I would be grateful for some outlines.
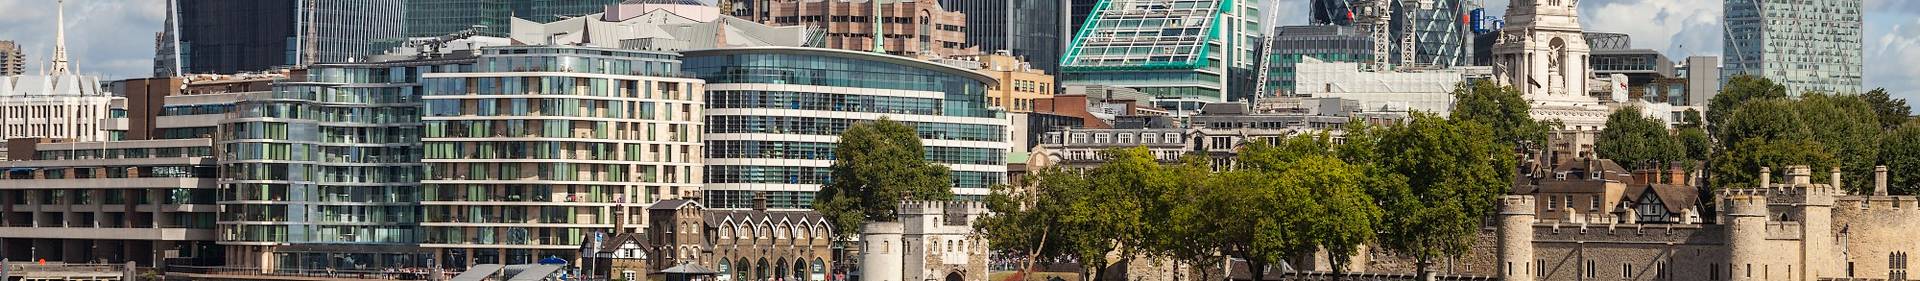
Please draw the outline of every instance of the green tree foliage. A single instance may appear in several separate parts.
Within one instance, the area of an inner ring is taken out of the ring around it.
[[[1718,132],[1725,131],[1719,128],[1737,107],[1750,101],[1788,98],[1786,87],[1779,85],[1766,78],[1742,74],[1731,77],[1723,87],[1721,92],[1709,100],[1708,108],[1705,116],[1710,132]]]
[[[1911,116],[1911,109],[1905,99],[1900,99],[1892,98],[1888,92],[1883,88],[1877,88],[1861,95],[1871,105],[1879,119],[1882,129],[1889,131],[1894,130],[1898,128],[1909,120]]]
[[[1655,168],[1664,168],[1665,165],[1675,163],[1682,155],[1682,150],[1678,142],[1669,134],[1662,121],[1643,116],[1641,109],[1636,107],[1626,107],[1611,113],[1605,126],[1595,144],[1595,150],[1600,157],[1611,159],[1631,170]]]
[[[839,238],[844,239],[859,235],[866,221],[893,221],[899,204],[903,200],[947,200],[952,197],[951,190],[950,169],[924,160],[924,148],[914,128],[885,118],[875,121],[855,124],[841,134],[836,149],[836,158],[831,167],[832,181],[823,186],[815,203],[816,210],[833,223]]]
[[[1530,105],[1520,92],[1510,87],[1498,85],[1488,81],[1477,81],[1463,85],[1454,91],[1455,103],[1450,119],[1478,122],[1490,128],[1497,141],[1523,148],[1533,148],[1537,144],[1545,144],[1547,133],[1553,125],[1535,121],[1530,115]]]
[[[1889,167],[1888,178],[1888,191],[1893,194],[1908,195],[1920,194],[1920,123],[1910,122],[1888,133],[1882,140],[1880,146],[1882,150],[1880,157],[1881,163]]]
[[[1795,112],[1801,115],[1802,120],[1808,122],[1809,132],[1833,157],[1847,179],[1872,179],[1872,170],[1878,161],[1880,136],[1883,132],[1881,122],[1871,103],[1861,95],[1835,95],[1811,93],[1801,96]],[[1871,180],[1850,180],[1843,182],[1845,188],[1858,194],[1863,191],[1871,192]],[[1825,172],[1827,168],[1822,168],[1821,172]]]
[[[1693,127],[1688,128],[1682,128],[1677,131],[1674,137],[1684,154],[1684,160],[1689,163],[1701,163],[1707,161],[1712,149],[1712,142],[1703,128]],[[1692,165],[1687,165],[1688,169],[1693,169]]]
[[[1022,182],[996,186],[995,192],[987,197],[988,207],[995,215],[982,218],[976,226],[981,234],[997,249],[1005,253],[1027,257],[1027,263],[1021,268],[1028,269],[1035,267],[1034,262],[1047,257],[1078,257],[1076,249],[1070,247],[1076,244],[1072,239],[1094,236],[1083,231],[1091,228],[1060,225],[1066,216],[1073,215],[1068,208],[1072,202],[1084,200],[1085,192],[1091,190],[1091,183],[1077,171],[1050,167],[1030,172]]]
[[[1512,175],[1516,160],[1509,146],[1495,139],[1491,129],[1476,122],[1461,120],[1447,120],[1431,115],[1417,113],[1405,124],[1381,130],[1376,145],[1382,148],[1375,163],[1386,173],[1372,177],[1372,195],[1385,212],[1378,228],[1382,245],[1413,257],[1420,261],[1421,271],[1439,258],[1464,254],[1473,242],[1484,218],[1492,213],[1495,199],[1512,185]]]

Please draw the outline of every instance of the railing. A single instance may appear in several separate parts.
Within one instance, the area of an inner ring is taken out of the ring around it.
[[[174,273],[198,274],[232,276],[264,276],[287,277],[340,278],[372,280],[427,280],[433,273],[428,269],[351,270],[317,269],[284,269],[264,272],[259,268],[216,266],[168,266],[167,273]],[[444,272],[441,281],[451,277],[458,272]]]

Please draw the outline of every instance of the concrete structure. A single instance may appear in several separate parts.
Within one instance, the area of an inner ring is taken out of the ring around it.
[[[991,53],[1007,51],[1014,57],[1045,73],[1058,73],[1058,66],[1067,41],[1072,34],[1071,29],[1062,29],[1070,24],[1070,18],[1066,14],[1068,7],[1067,1],[1051,0],[1016,0],[990,1],[968,0],[941,0],[942,7],[966,15],[967,21],[965,32],[968,44],[978,47],[980,52]]]
[[[978,54],[980,50],[967,42],[967,15],[941,6],[938,0],[863,1],[855,0],[720,0],[731,8],[727,13],[737,17],[774,26],[803,26],[814,30],[813,41],[822,43],[810,46],[847,50],[879,52],[914,58],[934,58]]]
[[[1134,1],[1104,0],[1099,3],[1069,47],[1063,59],[1060,77],[1062,85],[1099,85],[1125,87],[1152,94],[1157,98],[1198,103],[1240,100],[1252,95],[1260,38],[1264,32],[1259,19],[1259,1],[1178,1],[1164,0]]]
[[[1568,130],[1597,130],[1604,125],[1606,116],[1610,111],[1589,95],[1592,73],[1586,59],[1590,52],[1578,19],[1577,1],[1517,1],[1511,3],[1506,12],[1507,22],[1493,48],[1494,73],[1498,82],[1516,88],[1532,105],[1532,117],[1538,120],[1560,120]]]
[[[447,68],[417,75],[422,104],[420,146],[426,173],[420,180],[422,246],[453,267],[492,263],[521,264],[552,256],[572,260],[584,234],[625,225],[643,225],[611,214],[636,212],[639,205],[698,194],[702,180],[705,87],[701,80],[681,76],[679,56],[675,53],[572,46],[502,46],[481,48],[473,68]],[[614,229],[620,233],[637,232],[633,229]]]
[[[48,260],[53,262],[86,263],[98,262],[135,263],[142,267],[155,267],[168,258],[218,259],[222,254],[214,244],[217,191],[212,141],[207,139],[95,142],[63,142],[47,139],[13,139],[8,141],[12,161],[0,161],[5,176],[0,178],[0,215],[0,253],[6,259],[16,261]]]
[[[287,0],[237,1],[205,0],[170,0],[169,6],[173,25],[163,28],[163,37],[175,38],[156,50],[172,50],[176,52],[157,54],[156,61],[172,61],[177,63],[177,74],[231,74],[321,63],[349,62],[363,56],[379,53],[404,41],[406,6],[404,2],[374,0],[317,0],[309,1]]]
[[[1152,103],[1153,99],[1151,95],[1131,89],[1096,85],[1070,85],[1060,94],[1052,97],[1035,100],[1035,113],[1040,113],[1071,117],[1080,119],[1080,125],[1089,128],[1111,128],[1118,116],[1141,115],[1153,115],[1162,116],[1171,114]],[[1199,109],[1197,105],[1190,110],[1196,113]]]
[[[1726,0],[1724,4],[1724,22],[1726,26],[1723,52],[1727,57],[1724,71],[1727,76],[1745,74],[1767,78],[1786,87],[1791,97],[1812,91],[1848,94],[1862,94],[1863,53],[1862,0],[1819,0],[1782,3],[1752,0]]]
[[[1485,69],[1468,67],[1438,70],[1428,70],[1409,72],[1387,72],[1363,71],[1363,62],[1325,62],[1312,58],[1304,58],[1302,63],[1296,64],[1298,85],[1293,93],[1299,96],[1318,98],[1333,98],[1354,100],[1360,102],[1360,110],[1364,112],[1395,113],[1405,113],[1420,111],[1446,116],[1451,112],[1453,105],[1453,91],[1470,77]]]
[[[1006,52],[996,52],[995,54],[961,57],[961,60],[978,62],[975,71],[982,72],[996,79],[997,83],[989,85],[987,101],[990,106],[998,107],[1010,112],[1023,113],[1034,112],[1035,100],[1053,97],[1057,87],[1053,76],[1033,67],[1030,63],[1022,61]]]
[[[1373,61],[1373,40],[1361,30],[1349,26],[1329,25],[1281,26],[1276,34],[1271,37],[1264,62],[1268,68],[1266,87],[1259,93],[1264,96],[1280,96],[1303,97],[1311,95],[1301,94],[1297,88],[1298,64],[1305,62],[1309,58],[1322,62],[1342,62],[1365,63]]]
[[[1009,122],[1004,112],[987,106],[985,88],[996,80],[978,72],[910,58],[875,53],[818,48],[760,47],[687,51],[685,72],[708,82],[705,140],[708,149],[704,198],[709,207],[721,209],[750,208],[751,198],[766,197],[772,209],[810,209],[816,192],[829,177],[836,139],[849,125],[886,118],[916,127],[931,162],[948,166],[953,172],[953,193],[964,198],[979,198],[989,194],[991,186],[1005,181]]]
[[[15,76],[24,74],[26,69],[26,59],[20,46],[15,41],[0,40],[0,76]]]
[[[1193,150],[1188,130],[1183,128],[1165,127],[1136,127],[1132,128],[1097,129],[1080,129],[1070,128],[1048,131],[1040,138],[1038,147],[1035,151],[1046,157],[1044,163],[1074,168],[1092,168],[1107,162],[1109,158],[1105,152],[1110,149],[1140,147],[1146,147],[1156,159],[1166,163],[1177,163],[1181,157]]]
[[[869,222],[861,238],[861,280],[887,281],[930,280],[963,281],[986,281],[988,274],[988,241],[973,231],[973,223],[987,214],[987,207],[981,202],[906,201],[901,204],[895,222]]]
[[[126,98],[127,117],[129,125],[125,139],[134,140],[200,138],[213,138],[219,119],[224,119],[226,113],[231,112],[234,104],[250,95],[261,95],[271,91],[273,82],[287,78],[288,72],[274,72],[236,75],[199,75],[130,79],[111,82],[110,91]]]

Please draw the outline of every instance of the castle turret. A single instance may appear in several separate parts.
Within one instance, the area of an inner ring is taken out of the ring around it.
[[[1765,188],[1756,189],[1731,189],[1719,191],[1719,199],[1722,210],[1720,220],[1726,227],[1729,272],[1739,272],[1763,265],[1776,257],[1769,255],[1771,249],[1766,246],[1768,210]],[[1741,274],[1734,274],[1732,280],[1744,280]],[[1763,182],[1767,179],[1763,169]]]
[[[1530,195],[1508,195],[1501,198],[1499,208],[1499,254],[1501,269],[1501,280],[1512,281],[1529,281],[1537,279],[1533,274],[1540,265],[1534,264],[1533,241],[1533,226],[1535,222],[1536,208],[1534,197]]]
[[[903,272],[906,265],[904,261],[905,251],[902,239],[903,233],[903,225],[899,222],[868,222],[865,228],[860,241],[862,245],[861,253],[862,257],[860,265],[863,280],[880,281],[905,281]]]

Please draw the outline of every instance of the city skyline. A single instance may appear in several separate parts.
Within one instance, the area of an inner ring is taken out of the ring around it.
[[[97,0],[93,1],[70,1],[68,9],[75,19],[68,22],[70,56],[79,73],[110,79],[142,78],[150,75],[153,53],[152,39],[164,20],[165,2],[145,0]],[[1635,47],[1658,50],[1675,59],[1693,55],[1718,56],[1722,54],[1722,1],[1602,0],[1581,1],[1581,18],[1588,31],[1629,33],[1634,36]],[[1920,2],[1889,0],[1864,0],[1864,89],[1887,88],[1896,98],[1920,98],[1920,80],[1902,78],[1920,77],[1920,68],[1905,68],[1901,66],[1920,64]],[[0,31],[0,40],[18,41],[28,59],[27,73],[36,73],[44,69],[51,52],[54,5],[49,1],[23,0],[0,0],[0,10],[12,11],[15,16],[0,18],[0,25],[15,27]],[[1307,24],[1308,0],[1274,0],[1273,22],[1266,27]],[[1484,0],[1489,15],[1503,15],[1508,0]]]

